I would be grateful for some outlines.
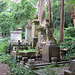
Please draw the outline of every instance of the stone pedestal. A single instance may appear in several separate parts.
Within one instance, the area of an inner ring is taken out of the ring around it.
[[[55,44],[53,45],[45,45],[42,50],[42,59],[43,61],[47,61],[51,62],[51,57],[57,57],[57,61],[60,61],[60,47],[59,47]]]
[[[38,41],[38,38],[36,37],[35,36],[32,40],[32,48],[34,49],[35,48]]]

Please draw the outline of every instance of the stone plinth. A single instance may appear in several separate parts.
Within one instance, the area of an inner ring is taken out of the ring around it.
[[[11,35],[11,41],[19,42],[18,41],[19,39],[21,42],[21,37],[22,31],[10,31]]]
[[[45,45],[42,50],[42,59],[43,61],[47,61],[51,62],[51,57],[57,57],[57,61],[60,61],[60,47],[58,47],[58,46],[54,44],[55,45]]]

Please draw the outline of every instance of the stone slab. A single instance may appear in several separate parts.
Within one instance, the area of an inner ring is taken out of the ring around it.
[[[51,46],[53,45],[45,45],[42,50],[42,60],[51,62],[51,57],[57,57],[57,61],[60,61],[60,47],[59,47],[55,45]]]

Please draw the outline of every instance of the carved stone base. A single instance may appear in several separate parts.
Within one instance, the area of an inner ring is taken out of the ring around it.
[[[38,41],[38,38],[36,37],[34,38],[33,39],[32,43],[32,47],[34,50]]]
[[[57,61],[60,61],[60,46],[59,48],[56,44],[52,44],[50,45],[45,45],[42,49],[42,60],[45,61],[51,62],[52,61],[51,58],[53,57],[57,57]]]

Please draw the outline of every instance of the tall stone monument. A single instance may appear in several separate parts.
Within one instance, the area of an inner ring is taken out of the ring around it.
[[[47,38],[46,37],[46,26],[44,25],[46,25],[45,12],[45,0],[40,0],[39,3],[39,18],[40,24],[38,28],[37,27],[38,33],[38,41],[37,46],[38,50],[40,47],[41,49],[43,45],[44,46],[46,43]]]
[[[28,24],[25,28],[25,43],[31,43],[32,39],[32,27],[30,23],[30,18],[28,21]]]
[[[49,9],[49,22],[50,23],[46,24],[46,32],[47,38],[46,45],[43,47],[42,52],[42,60],[51,62],[53,57],[55,58],[56,57],[58,62],[59,60],[60,62],[60,48],[57,46],[56,39],[54,36],[54,26],[51,13],[51,1],[49,0],[48,1],[49,7],[48,5]]]
[[[39,25],[39,21],[38,16],[39,15],[35,14],[34,19],[32,22],[32,48],[35,48],[38,41],[38,34],[37,29]]]

